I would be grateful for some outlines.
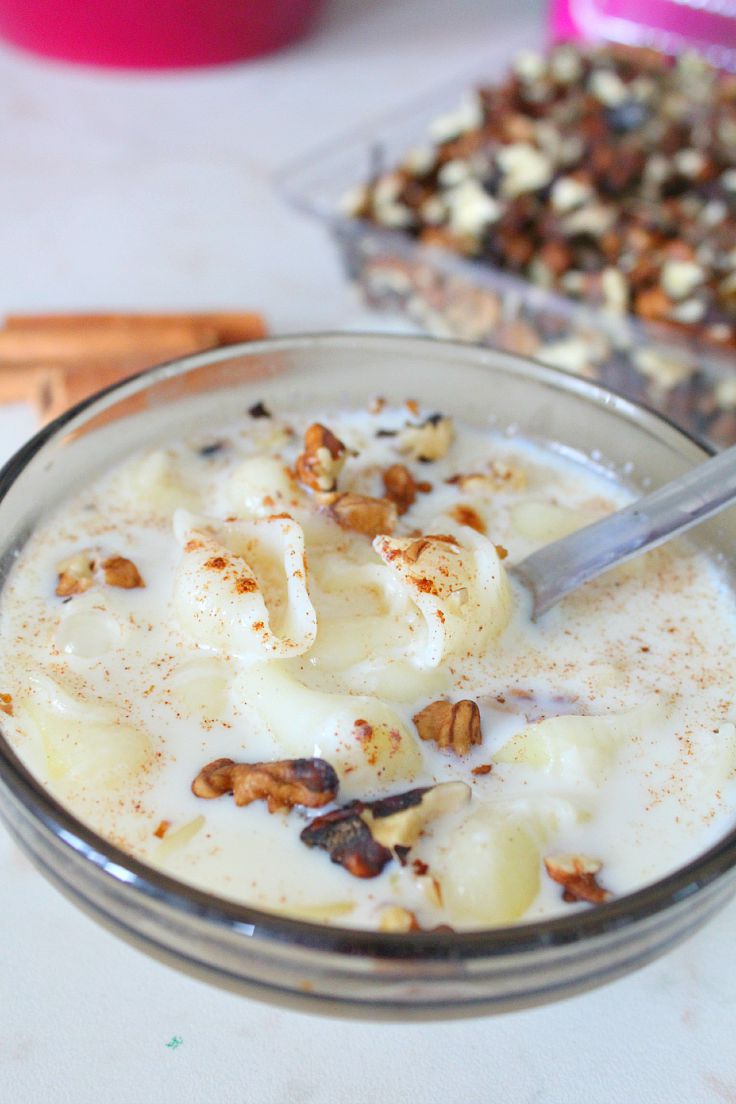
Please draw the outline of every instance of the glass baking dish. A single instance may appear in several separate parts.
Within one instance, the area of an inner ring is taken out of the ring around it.
[[[81,822],[28,771],[4,737],[0,723],[0,816],[11,834],[51,883],[113,932],[168,964],[241,993],[313,1011],[405,1021],[496,1012],[539,1004],[591,988],[641,966],[691,934],[736,892],[736,828],[695,860],[645,888],[593,908],[550,919],[483,931],[387,933],[320,925],[269,913],[195,889],[130,856]],[[707,457],[703,448],[665,420],[591,382],[503,352],[424,338],[345,334],[282,338],[205,352],[144,373],[94,396],[46,427],[0,471],[0,588],[34,526],[94,473],[109,467],[131,451],[231,420],[233,411],[263,400],[268,405],[333,404],[362,407],[378,392],[394,403],[416,394],[426,406],[477,423],[550,441],[606,464],[639,487],[657,487]],[[694,541],[722,554],[726,568],[734,567],[736,521],[731,510],[696,530]]]
[[[523,278],[439,248],[422,245],[401,230],[388,229],[343,213],[345,196],[375,176],[396,166],[408,153],[425,145],[431,121],[456,108],[470,88],[497,80],[507,68],[496,61],[480,73],[468,74],[385,116],[365,122],[349,134],[280,171],[276,179],[280,192],[295,208],[322,221],[337,244],[346,273],[371,307],[403,313],[416,327],[433,335],[491,346],[525,356],[599,382],[673,419],[690,433],[721,448],[736,442],[736,359],[733,354],[629,314],[615,313],[544,289]]]

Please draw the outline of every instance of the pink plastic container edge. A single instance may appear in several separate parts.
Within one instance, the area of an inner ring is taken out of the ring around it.
[[[51,58],[104,67],[159,69],[195,67],[238,61],[281,48],[307,33],[322,3],[318,0],[142,0],[0,0],[0,35],[16,46]]]
[[[674,55],[686,49],[695,49],[719,68],[736,70],[736,4],[731,15],[723,11],[726,5],[716,0],[638,0],[555,0],[550,11],[550,29],[554,41],[576,39],[617,42],[634,46],[649,46]]]

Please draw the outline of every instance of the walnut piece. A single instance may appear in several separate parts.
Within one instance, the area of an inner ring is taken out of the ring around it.
[[[383,480],[386,498],[395,504],[399,515],[403,515],[409,509],[416,499],[418,487],[411,472],[402,464],[397,463],[389,467],[383,474]]]
[[[199,798],[212,799],[229,793],[233,794],[236,805],[245,806],[257,800],[266,799],[270,813],[298,805],[314,808],[321,807],[334,800],[339,786],[337,775],[330,764],[320,758],[282,760],[273,762],[237,763],[230,759],[220,758],[206,765],[192,782],[192,792]]]
[[[364,819],[369,825],[373,838],[379,843],[394,850],[411,848],[418,840],[427,824],[443,815],[461,808],[470,798],[470,787],[462,782],[446,782],[427,788],[420,788],[384,799],[375,801],[366,806],[363,815]]]
[[[304,440],[304,450],[297,458],[295,468],[297,479],[303,484],[315,491],[324,492],[333,492],[337,486],[337,478],[344,465],[347,454],[346,445],[327,428],[319,423],[314,423],[306,430]]]
[[[86,592],[94,583],[95,556],[88,549],[74,554],[57,564],[58,580],[55,593],[60,597],[67,597]]]
[[[330,513],[342,528],[352,530],[373,538],[377,536],[391,534],[394,529],[397,518],[397,509],[395,504],[387,499],[367,496],[351,493],[345,493],[337,496],[329,506]]]
[[[564,854],[543,859],[549,877],[564,887],[563,900],[570,903],[583,901],[593,904],[600,904],[610,899],[612,895],[597,883],[597,876],[602,868],[602,863],[598,860],[581,855]]]
[[[433,740],[442,750],[450,750],[460,756],[467,755],[471,747],[482,742],[480,712],[477,703],[467,698],[456,703],[440,700],[431,703],[413,717],[421,739],[426,741]]]
[[[105,584],[124,589],[144,588],[145,584],[135,564],[130,560],[115,554],[102,562],[100,566],[104,576]]]
[[[315,818],[302,832],[300,838],[309,847],[318,847],[328,852],[332,862],[341,865],[356,877],[367,878],[376,877],[395,856],[402,861],[430,821],[459,808],[469,800],[470,788],[460,781],[415,789],[370,802],[353,801],[348,805]]]
[[[448,452],[454,437],[454,426],[451,419],[440,414],[432,414],[424,422],[418,425],[407,425],[400,433],[398,437],[398,447],[400,452],[410,455],[413,459],[428,462],[443,458]]]
[[[361,878],[370,878],[378,876],[386,865],[393,857],[391,851],[374,840],[370,829],[360,815],[364,807],[361,802],[355,801],[346,806],[315,818],[300,834],[301,841],[311,848],[318,847],[328,852],[332,862],[343,866],[351,875]]]
[[[135,564],[130,560],[116,554],[101,561],[95,550],[85,549],[70,556],[57,565],[58,579],[55,594],[63,598],[83,593],[89,589],[100,579],[107,585],[125,589],[139,588],[146,586]]]
[[[0,712],[4,713],[9,716],[13,716],[14,710],[12,694],[7,693],[0,693]]]

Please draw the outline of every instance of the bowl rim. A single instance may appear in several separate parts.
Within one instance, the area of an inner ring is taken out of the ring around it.
[[[93,831],[49,793],[21,761],[5,736],[0,722],[0,788],[9,791],[29,819],[39,821],[55,839],[124,889],[164,905],[182,920],[205,920],[214,927],[266,942],[305,946],[325,953],[363,955],[376,959],[437,961],[482,959],[488,956],[509,956],[586,941],[655,917],[701,891],[736,867],[736,827],[695,859],[646,886],[592,908],[576,909],[565,915],[492,928],[461,931],[380,932],[303,920],[245,905],[187,885],[132,856]],[[464,342],[410,335],[328,331],[269,338],[200,352],[154,366],[100,390],[69,409],[39,431],[14,454],[0,470],[0,506],[31,460],[52,440],[69,431],[99,406],[102,411],[113,400],[140,392],[160,382],[218,362],[276,351],[325,346],[353,348],[357,345],[409,350],[470,357],[479,368],[485,360],[503,372],[522,374],[566,394],[571,392],[598,405],[605,405],[642,427],[657,430],[658,437],[669,436],[674,444],[687,443],[706,456],[715,450],[672,421],[606,386],[517,355]]]

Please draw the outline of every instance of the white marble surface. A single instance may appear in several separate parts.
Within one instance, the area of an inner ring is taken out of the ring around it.
[[[315,35],[291,51],[242,67],[203,73],[149,77],[104,74],[39,63],[0,48],[0,127],[4,151],[0,188],[0,310],[248,306],[264,309],[274,331],[390,325],[395,321],[367,315],[343,281],[333,249],[321,230],[293,214],[274,196],[269,175],[282,163],[368,116],[542,32],[536,0],[506,6],[495,0],[340,1],[329,6]],[[394,1104],[533,1104],[736,1104],[736,954],[736,904],[683,947],[637,974],[596,992],[539,1010],[447,1025],[371,1026],[283,1012],[215,990],[162,967],[95,926],[48,886],[0,831],[0,1102],[59,1104],[157,1104],[222,1101],[250,1104],[361,1104],[390,1100]],[[33,430],[30,410],[16,406],[0,411],[0,455],[9,454]]]

